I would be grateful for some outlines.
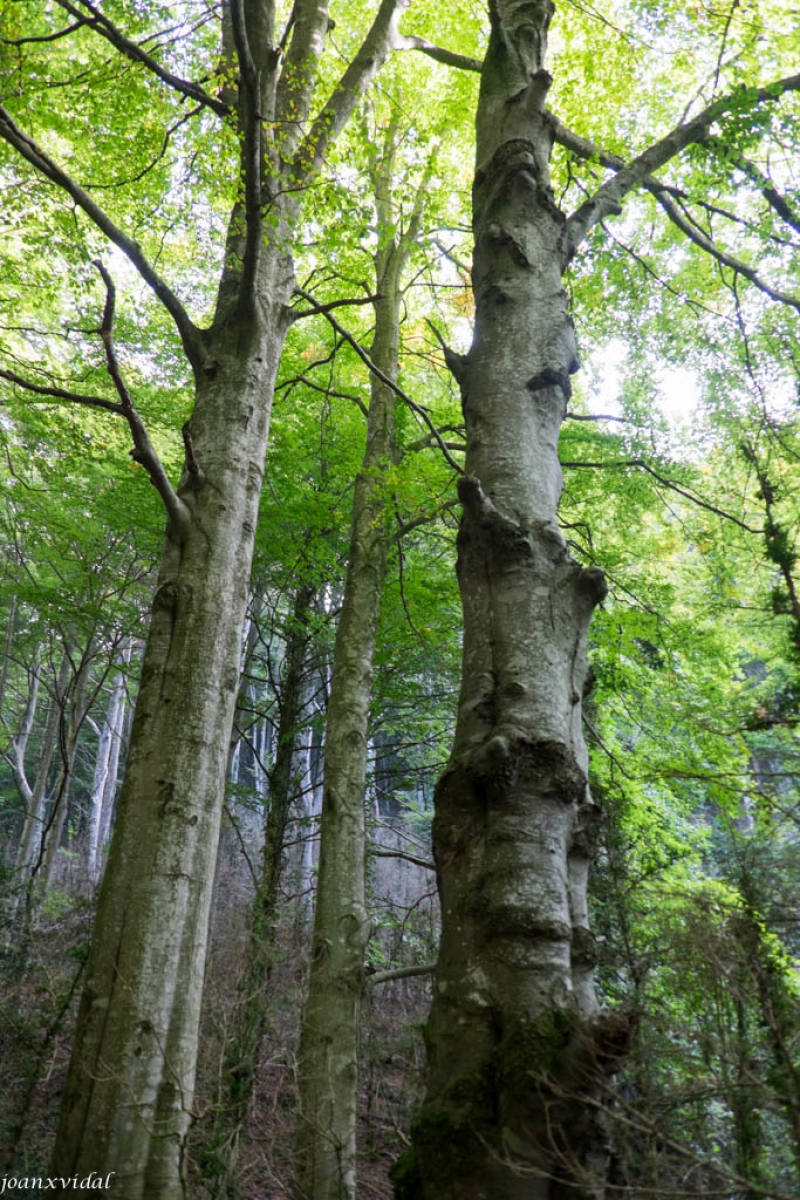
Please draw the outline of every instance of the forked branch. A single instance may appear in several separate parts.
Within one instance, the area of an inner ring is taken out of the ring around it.
[[[207,93],[200,85],[176,76],[165,68],[139,45],[127,38],[99,8],[88,0],[57,0],[60,7],[77,19],[78,23],[93,30],[108,41],[127,58],[144,66],[158,78],[180,94],[196,101],[222,116],[228,116],[230,110],[226,104]]]
[[[681,212],[675,201],[686,199],[686,193],[659,180],[646,172],[639,180],[639,185],[653,195],[670,219],[689,239],[724,265],[735,271],[773,300],[800,310],[800,297],[782,291],[773,287],[762,278],[757,271],[742,260],[720,247],[700,229],[692,224]],[[625,160],[618,156],[604,151],[589,140],[576,134],[551,115],[556,142],[583,160],[593,160],[608,168],[621,173],[625,168]],[[723,214],[733,219],[735,214]],[[582,211],[584,204],[575,215]]]
[[[617,174],[598,188],[568,219],[565,231],[564,260],[566,266],[573,257],[579,245],[592,227],[607,216],[620,211],[620,202],[635,187],[653,185],[652,175],[688,146],[704,140],[714,122],[742,105],[742,93],[740,89],[714,101],[690,121],[678,125],[626,165],[615,169]],[[800,73],[776,81],[764,87],[754,89],[748,99],[752,107],[776,101],[786,92],[800,90]]]
[[[193,367],[198,368],[201,357],[201,341],[200,332],[191,320],[179,299],[150,263],[138,243],[124,233],[76,181],[52,159],[26,134],[16,124],[8,111],[0,105],[0,137],[6,141],[40,173],[67,193],[86,214],[99,230],[123,252],[172,317],[179,332],[188,358]]]

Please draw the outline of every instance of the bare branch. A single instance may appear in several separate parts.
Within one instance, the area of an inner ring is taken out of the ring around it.
[[[757,165],[742,155],[738,155],[734,158],[735,163],[759,190],[773,209],[795,232],[800,233],[800,213],[794,211],[786,200],[775,188],[768,176],[763,173]],[[732,153],[731,147],[725,147],[726,151]]]
[[[723,265],[730,268],[747,279],[756,287],[771,299],[800,311],[800,297],[779,290],[766,283],[756,271],[742,260],[721,249],[703,231],[686,219],[673,200],[663,193],[656,193],[656,199],[672,221],[692,242],[711,255]]]
[[[69,26],[47,35],[33,36],[17,38],[0,38],[0,44],[18,47],[26,44],[45,43],[55,41],[71,33],[80,28],[83,23],[81,20]]]
[[[604,421],[622,423],[629,423],[628,418],[607,414],[579,414],[568,410],[565,414],[565,420],[588,421]]]
[[[131,457],[145,468],[164,505],[172,533],[177,537],[186,537],[190,522],[190,514],[187,507],[174,490],[158,455],[151,443],[145,425],[134,405],[129,391],[122,377],[113,340],[113,327],[116,293],[112,278],[100,260],[94,260],[93,264],[100,274],[106,287],[106,297],[100,333],[105,349],[107,370],[120,397],[120,410],[128,422],[134,444]]]
[[[751,526],[737,517],[701,498],[661,474],[640,457],[632,459],[607,461],[562,461],[562,467],[572,469],[613,469],[636,468],[646,472],[664,486],[682,496],[694,504],[723,518],[730,521],[750,534],[761,535],[762,531]]]
[[[161,80],[180,94],[193,99],[224,117],[230,115],[230,110],[226,104],[210,95],[199,85],[176,76],[164,68],[141,47],[124,36],[120,30],[89,0],[57,0],[60,7],[78,20],[79,24],[92,29],[108,41],[127,58],[144,66]]]
[[[463,474],[463,470],[452,457],[444,441],[427,412],[411,398],[377,366],[369,355],[349,332],[344,329],[330,313],[322,313],[339,335],[351,346],[373,374],[420,416],[431,432],[448,463],[459,475]],[[316,307],[316,302],[312,296],[300,288],[295,288],[296,293],[302,296],[307,302]]]
[[[412,966],[371,973],[367,973],[367,980],[372,986],[398,979],[431,974],[436,968],[436,962],[429,962]]]
[[[412,35],[398,35],[394,47],[400,50],[411,50],[418,51],[443,64],[468,71],[481,73],[483,65],[481,60],[439,47],[421,37]]]
[[[374,848],[370,848],[370,854],[374,857],[396,858],[404,860],[428,870],[435,871],[435,865],[433,862],[400,850],[389,850]]]
[[[0,105],[0,136],[11,145],[38,171],[68,194],[93,222],[127,257],[170,314],[179,332],[190,363],[197,369],[201,358],[201,341],[200,332],[191,320],[179,299],[151,265],[138,243],[126,235],[81,187],[19,128],[5,108]]]
[[[800,305],[800,298],[771,287],[756,271],[741,260],[718,247],[709,237],[683,217],[673,199],[688,200],[687,194],[681,189],[664,184],[649,174],[645,174],[639,181],[642,187],[651,192],[676,226],[697,245],[721,262],[746,278],[771,299],[798,309]],[[554,140],[585,160],[596,160],[606,167],[621,173],[625,168],[624,160],[618,156],[605,152],[587,139],[575,134],[553,116]],[[780,213],[791,224],[792,211],[785,206],[789,215]],[[735,214],[722,213],[730,219],[736,219]],[[736,164],[746,171],[743,161]]]
[[[5,369],[0,369],[0,377],[26,390],[43,397],[100,408],[118,415],[124,415],[121,404],[104,398],[75,392],[55,386],[40,385],[13,372]]]
[[[371,304],[384,298],[381,294],[377,294],[360,298],[343,299],[323,304],[319,304],[314,308],[307,310],[292,309],[290,315],[292,321],[299,320],[311,316],[325,314],[338,308]]]

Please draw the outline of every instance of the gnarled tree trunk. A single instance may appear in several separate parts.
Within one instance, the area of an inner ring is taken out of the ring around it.
[[[547,168],[554,135],[544,105],[549,79],[543,68],[550,0],[499,2],[492,7],[492,31],[481,83],[474,193],[474,252],[475,334],[468,356],[449,358],[461,388],[467,433],[466,470],[458,488],[463,510],[458,542],[458,576],[464,612],[463,674],[454,747],[437,792],[433,837],[442,909],[442,939],[427,1037],[429,1088],[413,1133],[413,1150],[394,1170],[399,1195],[430,1200],[599,1200],[604,1194],[608,1138],[600,1107],[595,1109],[597,1065],[612,1032],[599,1017],[592,985],[593,946],[587,919],[586,882],[597,810],[587,785],[587,754],[581,730],[581,700],[587,673],[586,637],[591,613],[606,591],[602,573],[573,562],[555,519],[563,482],[556,446],[578,359],[561,276],[565,263],[564,218],[553,201]]]

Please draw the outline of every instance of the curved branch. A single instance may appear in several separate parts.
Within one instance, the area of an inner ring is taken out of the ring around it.
[[[196,369],[201,359],[201,333],[191,320],[179,299],[149,262],[138,243],[126,235],[83,189],[18,127],[6,109],[0,105],[0,137],[6,141],[40,173],[67,193],[108,239],[124,253],[172,317],[178,330],[191,365]]]
[[[662,475],[641,458],[610,461],[561,461],[562,468],[575,469],[581,468],[592,469],[612,469],[637,468],[646,472],[662,485],[682,496],[690,502],[731,522],[750,534],[761,535],[763,531],[755,528],[735,516],[688,491],[668,478]]]
[[[740,259],[719,248],[704,232],[686,219],[672,199],[668,198],[664,193],[655,192],[656,199],[674,224],[695,244],[720,262],[748,280],[757,288],[774,301],[785,304],[800,312],[800,297],[779,290],[766,283],[754,269]]]
[[[0,378],[5,379],[15,385],[40,396],[103,409],[118,415],[123,415],[122,404],[99,397],[74,392],[58,387],[53,386],[39,385],[11,371],[4,369],[0,369]]]
[[[187,507],[174,490],[161,461],[151,442],[145,425],[134,404],[120,370],[113,338],[113,325],[115,310],[116,290],[112,278],[100,260],[94,260],[93,264],[100,274],[106,288],[106,298],[100,331],[105,351],[107,369],[120,398],[120,410],[128,422],[134,446],[130,456],[146,470],[164,505],[172,533],[177,537],[186,537],[190,523],[190,514]]]
[[[734,148],[723,143],[719,143],[724,153],[734,166],[741,170],[762,194],[768,203],[784,222],[790,226],[795,232],[800,233],[800,213],[793,210],[787,201],[774,186],[770,178],[753,162],[737,152]],[[709,144],[716,145],[716,139]]]
[[[418,856],[413,855],[403,851],[397,850],[370,848],[370,856],[377,857],[394,858],[403,860],[419,866],[427,870],[434,871],[436,870],[435,864],[431,861]]]
[[[421,37],[413,35],[398,35],[394,47],[400,50],[412,50],[420,52],[440,63],[460,69],[478,73],[482,71],[483,63],[479,59],[442,48]]]
[[[377,366],[369,355],[349,332],[345,330],[329,312],[322,313],[335,330],[354,350],[373,374],[422,418],[449,464],[459,475],[463,475],[463,470],[452,457],[443,439],[427,412],[413,400]],[[295,292],[316,308],[316,302],[312,296],[297,286]]]
[[[775,301],[800,309],[800,298],[771,287],[756,271],[741,260],[721,249],[698,228],[693,226],[682,215],[672,199],[685,200],[689,198],[682,189],[664,183],[646,173],[640,180],[640,185],[652,194],[678,228],[696,244],[723,264],[734,270]],[[556,142],[584,160],[594,160],[608,168],[621,173],[625,168],[625,162],[621,157],[604,151],[589,140],[575,133],[551,114],[551,120]],[[747,167],[743,159],[735,164],[747,173]],[[788,217],[776,207],[787,222],[792,225],[790,209]],[[736,220],[735,214],[723,213],[728,219]]]
[[[652,186],[651,176],[685,148],[704,139],[714,122],[742,103],[742,88],[709,104],[699,115],[688,122],[679,124],[626,165],[619,168],[609,163],[617,172],[615,177],[605,182],[568,218],[565,229],[564,262],[566,266],[591,228],[605,217],[620,212],[620,201],[637,186]],[[749,98],[752,106],[778,100],[786,92],[800,90],[800,73],[776,81],[764,87],[752,89]]]
[[[50,34],[17,38],[0,38],[0,44],[17,47],[28,44],[45,43],[52,42],[70,34],[82,26],[83,21],[79,21],[61,30],[58,30]]]
[[[75,18],[79,24],[95,31],[129,59],[143,65],[163,82],[182,95],[193,99],[224,117],[231,115],[229,107],[221,101],[211,96],[199,85],[176,76],[163,67],[143,49],[122,34],[113,23],[88,0],[76,0],[75,4],[68,0],[57,0],[58,5]]]

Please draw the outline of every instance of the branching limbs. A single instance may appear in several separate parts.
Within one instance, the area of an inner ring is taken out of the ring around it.
[[[463,470],[452,456],[440,433],[423,407],[419,405],[378,367],[370,356],[350,333],[340,325],[332,315],[321,306],[317,306],[316,302],[312,296],[302,289],[296,287],[295,291],[315,309],[319,308],[338,335],[350,345],[373,374],[414,412],[423,420],[448,463],[457,474],[463,474]]]
[[[167,70],[140,46],[126,37],[96,5],[87,0],[57,0],[59,6],[76,19],[79,25],[85,26],[95,31],[129,59],[142,65],[179,94],[194,100],[222,116],[229,115],[228,105],[207,93],[199,84],[179,78]]]
[[[681,202],[687,199],[685,192],[662,182],[646,171],[632,184],[625,186],[625,192],[637,184],[651,193],[670,219],[688,238],[718,261],[748,280],[772,300],[785,304],[800,311],[800,297],[782,291],[768,284],[753,267],[721,247],[682,211]],[[577,218],[583,213],[582,221],[589,221],[580,236],[584,236],[592,225],[603,218],[597,215],[601,208],[604,213],[618,211],[618,207],[609,207],[608,202],[600,200],[603,189],[616,182],[627,168],[622,158],[604,151],[593,143],[570,130],[555,117],[551,116],[556,141],[579,158],[595,161],[619,173],[615,179],[604,185],[578,209],[568,223],[570,258],[577,248],[576,230],[583,228]],[[769,189],[773,198],[767,197],[774,209],[794,228],[794,215],[774,190],[765,188],[763,178],[759,178],[759,188],[766,195]],[[691,140],[708,140],[701,135],[683,143],[687,146]],[[735,214],[722,213],[731,219],[735,219]]]
[[[382,0],[374,21],[358,52],[342,76],[338,84],[314,121],[297,154],[297,168],[304,182],[320,168],[329,147],[333,143],[348,119],[356,103],[384,61],[390,50],[396,47],[401,39],[397,27],[400,17],[411,0]]]
[[[29,137],[18,127],[6,109],[0,105],[0,137],[6,141],[41,174],[67,193],[104,235],[124,253],[170,314],[180,334],[188,358],[193,367],[198,367],[201,355],[200,332],[191,320],[179,299],[157,272],[144,254],[140,245],[121,230],[90,196]]]
[[[690,121],[678,125],[628,164],[623,164],[615,156],[599,155],[600,161],[617,172],[615,176],[601,185],[568,219],[565,230],[564,255],[565,265],[571,261],[580,243],[592,227],[607,216],[620,211],[620,203],[629,192],[637,187],[663,191],[666,187],[653,178],[653,174],[688,146],[705,140],[715,121],[741,106],[743,98],[739,90],[716,100]],[[777,101],[786,92],[800,90],[800,73],[777,81],[765,87],[754,89],[747,98],[752,107]],[[584,139],[577,139],[553,117],[556,140],[585,157],[594,157],[597,153],[596,148],[587,156],[578,149],[580,144],[589,145]]]
[[[190,519],[190,511],[174,490],[161,461],[151,442],[145,425],[133,402],[130,392],[123,378],[116,352],[113,335],[116,294],[115,286],[107,270],[98,259],[93,264],[100,274],[106,289],[106,296],[101,324],[98,331],[103,343],[107,370],[120,400],[113,401],[103,397],[75,392],[56,386],[38,384],[12,371],[0,368],[0,377],[20,388],[44,399],[53,399],[100,409],[124,417],[129,426],[133,443],[131,457],[146,470],[165,507],[170,531],[178,539],[186,535]],[[187,470],[196,474],[198,469],[188,442],[187,447]]]

